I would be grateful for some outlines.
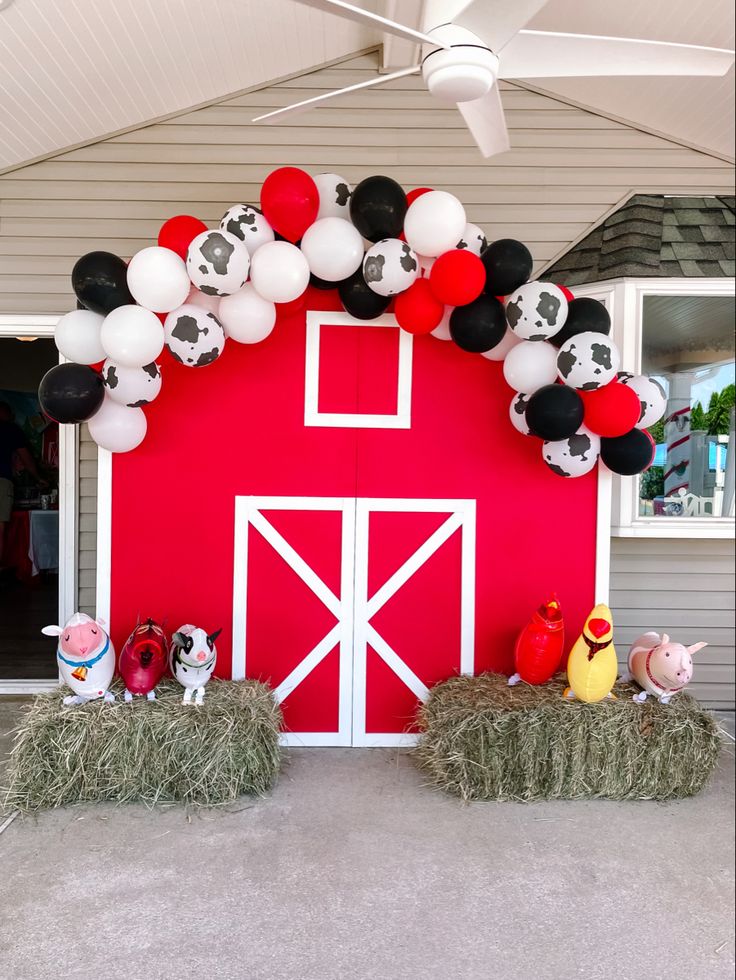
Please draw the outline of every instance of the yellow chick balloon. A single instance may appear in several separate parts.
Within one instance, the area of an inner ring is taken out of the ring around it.
[[[575,697],[582,701],[590,703],[600,701],[607,697],[615,697],[611,692],[618,673],[617,657],[613,641],[613,628],[611,611],[604,603],[595,606],[586,621],[582,632],[571,649],[567,665],[567,671],[569,686],[565,691],[565,697]]]

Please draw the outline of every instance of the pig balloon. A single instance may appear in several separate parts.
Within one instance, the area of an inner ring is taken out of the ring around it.
[[[44,635],[58,637],[57,660],[62,679],[73,691],[72,695],[64,698],[64,705],[84,704],[88,701],[102,697],[107,701],[114,701],[114,694],[108,690],[115,668],[115,650],[102,622],[82,613],[75,613],[64,626],[51,625],[42,629]]]
[[[166,638],[162,627],[149,618],[145,623],[139,624],[127,640],[121,651],[118,666],[118,670],[126,686],[124,697],[127,702],[132,701],[133,695],[146,695],[149,700],[155,700],[155,688],[168,670],[168,654]]]
[[[686,647],[680,643],[672,642],[667,634],[660,635],[652,630],[638,638],[631,646],[628,658],[628,673],[623,676],[622,680],[634,680],[643,689],[632,698],[642,704],[650,694],[658,699],[661,704],[668,704],[672,696],[682,690],[691,681],[693,672],[692,655],[706,646],[706,642],[699,642]]]
[[[173,634],[170,652],[170,665],[172,674],[185,689],[182,704],[192,704],[192,695],[195,694],[195,705],[202,705],[206,686],[215,669],[217,654],[215,641],[221,632],[221,628],[210,635],[203,629],[188,624],[182,626]]]

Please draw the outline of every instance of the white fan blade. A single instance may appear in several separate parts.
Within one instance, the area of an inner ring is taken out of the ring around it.
[[[378,74],[375,78],[340,89],[331,91],[275,110],[251,119],[253,123],[265,121],[274,121],[276,117],[302,111],[338,96],[355,91],[379,85],[395,79],[419,72],[420,66],[417,65],[388,74]]]
[[[445,25],[456,21],[477,0],[424,0],[424,6],[422,20],[422,27],[424,31],[428,31],[438,26]]]
[[[510,78],[663,75],[725,75],[734,61],[734,52],[716,48],[656,41],[602,36],[523,30],[507,44],[500,54],[501,65],[500,78]]]
[[[296,0],[314,9],[344,17],[355,22],[376,28],[381,31],[418,42],[430,44],[436,47],[449,48],[449,44],[439,42],[423,33],[342,0]]]
[[[490,91],[480,99],[456,104],[461,113],[469,130],[484,157],[488,157],[507,151],[510,147],[509,137],[506,125],[503,107],[498,87],[494,84]]]
[[[485,0],[481,3],[477,3],[464,13],[459,15],[455,19],[459,26],[466,28],[477,35],[497,54],[546,4],[548,0]]]

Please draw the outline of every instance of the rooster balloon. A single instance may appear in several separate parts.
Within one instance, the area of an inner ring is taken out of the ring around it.
[[[561,607],[557,598],[554,594],[549,601],[543,603],[532,615],[529,621],[521,631],[515,644],[515,663],[516,673],[509,678],[509,685],[517,684],[521,680],[534,685],[546,684],[559,668],[564,650],[564,625]]]
[[[166,638],[162,627],[149,618],[146,622],[138,625],[128,638],[121,652],[118,667],[119,672],[126,686],[125,701],[131,701],[134,695],[146,695],[149,700],[155,700],[155,688],[168,669],[168,652]]]

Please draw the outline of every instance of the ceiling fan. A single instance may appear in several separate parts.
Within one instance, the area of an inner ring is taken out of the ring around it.
[[[446,103],[455,103],[483,156],[488,157],[508,150],[510,145],[497,79],[631,75],[725,75],[734,61],[734,51],[710,47],[637,39],[523,29],[525,24],[546,5],[547,0],[424,0],[422,30],[415,30],[342,0],[297,0],[315,9],[335,14],[421,44],[419,63],[342,89],[322,94],[256,117],[253,122],[273,122],[290,113],[302,111],[332,98],[420,72],[431,95]]]

